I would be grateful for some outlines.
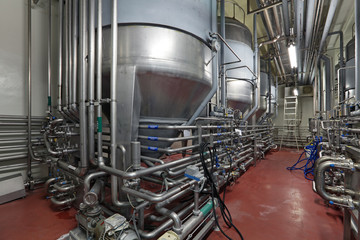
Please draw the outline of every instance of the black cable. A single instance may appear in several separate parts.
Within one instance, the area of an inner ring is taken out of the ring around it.
[[[226,206],[224,202],[221,198],[217,190],[217,189],[216,185],[208,168],[207,167],[205,162],[204,151],[207,147],[210,144],[206,143],[202,143],[204,144],[201,144],[200,153],[200,159],[204,170],[204,174],[207,179],[209,184],[211,188],[211,196],[213,207],[213,211],[215,222],[217,226],[220,230],[221,232],[227,239],[232,240],[221,228],[216,214],[216,210],[215,203],[214,199],[217,199],[219,204],[221,215],[226,225],[230,228],[234,228],[242,240],[244,240],[244,239],[241,233],[232,222],[232,218],[229,210]],[[210,157],[210,161],[212,165],[211,167],[211,171],[213,172],[214,160],[214,156],[216,152],[216,150],[209,148],[208,147]]]

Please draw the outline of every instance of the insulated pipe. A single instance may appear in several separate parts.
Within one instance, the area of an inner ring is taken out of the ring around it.
[[[193,124],[195,120],[200,114],[214,95],[217,91],[218,85],[218,64],[217,57],[214,57],[212,61],[212,87],[210,91],[204,99],[190,119],[189,119],[185,125],[189,125]],[[217,1],[215,0],[211,0],[212,2],[212,15],[211,19],[212,23],[212,33],[218,32],[217,31]]]
[[[289,37],[290,35],[290,31],[289,24],[290,20],[289,19],[288,4],[288,0],[282,0],[282,8],[284,24],[285,36]]]
[[[52,106],[51,99],[51,26],[52,22],[51,9],[51,5],[52,1],[50,0],[49,0],[48,19],[48,50],[47,48],[48,54],[47,58],[48,68],[48,83],[47,87],[48,101],[48,112],[51,113],[51,104]]]
[[[31,92],[32,94],[31,87],[31,58],[31,38],[32,34],[31,23],[31,7],[32,1],[28,0],[28,109],[27,130],[28,134],[27,138],[28,146],[27,168],[27,175],[29,180],[33,179],[32,178],[32,172],[31,167],[32,161],[30,152],[31,150],[31,117],[32,113],[31,108],[32,101]]]
[[[111,137],[110,135],[111,145],[111,160],[112,168],[116,169],[116,152],[117,144],[116,140],[117,128],[117,110],[116,101],[117,95],[116,97],[117,69],[117,42],[118,38],[117,25],[117,0],[112,0],[112,11],[111,34],[111,68],[110,91],[110,99],[111,97],[110,108],[111,111],[110,116],[111,120],[110,121]]]
[[[260,93],[260,86],[259,88],[260,82],[259,76],[258,61],[259,61],[258,52],[257,33],[257,14],[254,14],[253,17],[253,21],[254,47],[254,72],[256,73],[257,77],[257,82],[256,87],[254,90],[254,99],[255,97],[254,107],[250,110],[246,116],[244,116],[243,123],[245,123],[252,115],[256,113],[256,112],[259,108],[258,100]]]
[[[340,57],[339,62],[340,68],[339,68],[337,73],[338,83],[338,101],[339,103],[344,101],[344,75],[342,72],[341,77],[342,83],[340,80],[340,75],[339,73],[341,68],[342,70],[344,66],[345,67],[344,53],[343,55],[344,49],[343,31],[336,31],[334,32],[328,33],[328,36],[334,35],[338,34],[340,38]]]
[[[73,61],[72,54],[72,4],[72,0],[68,0],[67,4],[68,9],[67,22],[67,35],[68,55],[68,93],[67,106],[66,104],[67,110],[71,116],[75,116],[71,110],[71,101],[73,93],[72,84],[73,81],[72,76],[73,66],[72,59]]]
[[[103,156],[102,149],[102,107],[101,103],[102,95],[102,0],[98,0],[97,10],[98,8],[97,17],[97,44],[96,51],[97,49],[96,61],[96,72],[97,76],[96,81],[97,92],[96,92],[98,104],[97,109],[97,148],[98,158]]]
[[[307,5],[306,26],[305,45],[306,50],[308,48],[309,48],[313,31],[314,20],[315,10],[315,4],[316,4],[315,0],[309,0],[307,1]],[[287,0],[283,0],[285,1]]]
[[[301,52],[302,44],[303,29],[304,15],[304,1],[302,0],[296,0],[296,22],[297,26],[296,31],[297,29],[296,43],[297,53],[298,73],[298,77],[300,81],[301,83],[303,79],[302,66],[302,50]]]
[[[360,52],[360,45],[359,47],[360,41],[360,4],[358,0],[355,0],[355,67],[356,65],[355,72],[355,100],[357,103],[360,99]]]
[[[225,45],[223,41],[221,41],[220,61],[221,71],[221,105],[225,110],[226,106],[226,85],[225,70],[226,68],[224,64],[225,62]],[[220,34],[225,40],[225,0],[221,0],[220,3]]]
[[[328,12],[322,36],[320,43],[320,46],[318,52],[320,55],[322,51],[331,26],[332,21],[334,17],[338,2],[338,0],[331,0],[331,1]],[[356,3],[357,1],[355,0],[355,7],[357,3]],[[356,20],[356,15],[355,18]]]
[[[331,78],[330,74],[331,74],[330,68],[331,68],[330,64],[330,60],[327,56],[323,55],[322,54],[319,58],[325,62],[325,99],[325,111],[330,111],[331,109]]]
[[[95,133],[94,110],[94,100],[95,100],[94,96],[95,74],[95,0],[89,0],[89,29],[88,44],[89,48],[88,53],[88,101],[89,105],[88,112],[88,141],[89,161],[94,165],[96,165],[95,158]]]
[[[305,51],[303,64],[303,71],[306,76],[309,58],[309,50],[313,32],[314,21],[315,11],[315,7],[316,3],[315,0],[308,0],[307,2],[306,9],[307,7],[306,20],[306,26],[305,45]]]
[[[63,61],[64,70],[63,89],[64,97],[62,102],[63,106],[63,110],[66,114],[68,117],[67,105],[68,107],[69,91],[69,53],[68,36],[69,30],[68,32],[69,8],[69,0],[65,1],[64,2],[64,21],[63,26],[64,24],[62,31],[63,37],[65,41],[63,41],[64,45],[64,63]]]
[[[76,111],[77,93],[77,84],[78,74],[77,70],[78,56],[77,52],[78,50],[78,40],[77,42],[78,34],[78,0],[71,0],[73,1],[73,5],[72,10],[73,10],[72,15],[72,62],[73,66],[72,71],[72,84],[71,88],[73,92],[71,102],[72,105],[71,108],[73,112]]]
[[[86,43],[86,18],[87,20],[86,11],[87,7],[86,4],[86,0],[79,0],[80,13],[79,18],[79,26],[80,24],[79,33],[79,45],[80,51],[79,53],[80,57],[79,61],[80,69],[80,97],[79,95],[80,101],[79,105],[80,109],[80,156],[81,164],[80,168],[82,169],[81,174],[85,174],[87,172],[88,164],[87,138],[86,103],[85,104],[86,99],[86,57],[86,49],[85,51]]]
[[[280,22],[279,15],[277,11],[277,6],[275,6],[272,8],[275,21],[276,30],[277,32],[277,36],[278,36],[282,35],[282,31]]]
[[[58,97],[57,102],[58,106],[57,107],[59,112],[61,113],[62,111],[61,104],[62,106],[62,55],[63,35],[63,30],[62,32],[63,26],[63,1],[59,1],[59,23],[58,28],[59,34],[58,53]],[[29,0],[30,3],[31,0]]]
[[[321,69],[321,65],[319,61],[318,63],[318,75],[317,82],[318,98],[318,108],[320,116],[322,115],[322,96],[321,91],[322,93],[322,84]]]

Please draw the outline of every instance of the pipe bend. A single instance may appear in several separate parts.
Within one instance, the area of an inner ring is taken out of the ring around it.
[[[163,215],[168,217],[173,220],[174,225],[173,227],[176,232],[181,232],[182,225],[181,220],[178,214],[175,213],[175,212],[163,207],[158,207],[160,206],[156,205],[155,208],[157,212]]]
[[[344,196],[340,197],[329,194],[326,190],[324,175],[325,171],[335,166],[337,167],[335,168],[349,169],[349,168],[348,164],[334,161],[325,161],[318,165],[318,170],[316,174],[315,183],[317,193],[323,198],[331,203],[336,203],[344,205],[348,205],[351,198],[350,196]],[[359,201],[353,201],[354,205],[358,206],[359,208]]]
[[[98,171],[100,172],[95,172],[88,175],[84,178],[84,194],[88,192],[90,190],[90,186],[91,180],[95,179],[96,178],[108,175],[109,174],[103,171]]]
[[[49,185],[56,181],[58,178],[50,178],[45,182],[44,186],[46,191],[48,190]]]
[[[63,186],[59,185],[59,183],[54,184],[53,186],[57,191],[62,192],[68,192],[74,190],[76,188],[74,184],[67,184]]]
[[[75,196],[71,196],[73,197],[67,198],[65,199],[60,201],[53,197],[52,199],[51,197],[51,202],[56,205],[59,206],[65,205],[69,205],[76,200],[76,197]]]

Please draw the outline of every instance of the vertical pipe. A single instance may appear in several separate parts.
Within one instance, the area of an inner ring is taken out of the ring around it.
[[[221,105],[225,110],[226,106],[226,86],[225,71],[226,71],[224,63],[225,63],[225,45],[223,41],[221,41],[220,63],[221,69]],[[220,34],[225,40],[225,0],[221,0],[220,3]]]
[[[87,143],[87,134],[86,107],[85,103],[86,99],[86,51],[86,17],[87,19],[86,12],[87,7],[86,4],[86,0],[79,0],[79,6],[80,10],[79,21],[80,28],[79,35],[79,53],[80,57],[79,61],[80,69],[80,89],[79,94],[80,126],[80,148],[81,168],[83,172],[80,174],[85,174],[86,170],[88,166]]]
[[[322,91],[322,79],[321,75],[322,76],[321,68],[321,64],[319,61],[318,66],[318,86],[317,84],[318,88],[318,103],[319,115],[322,116],[322,93],[321,95]]]
[[[102,0],[98,0],[98,4],[97,6],[98,10],[97,15],[97,48],[96,46],[97,52],[96,66],[97,80],[97,99],[99,103],[97,107],[97,125],[98,123],[97,132],[97,139],[98,137],[97,146],[98,158],[102,158],[102,106],[100,102],[102,98]]]
[[[329,33],[328,32],[328,36],[333,35],[339,34],[339,38],[340,38],[339,42],[340,46],[340,53],[339,64],[340,68],[341,68],[345,67],[344,52],[344,47],[343,32],[341,31],[337,31]],[[338,81],[338,103],[343,102],[344,98],[344,90],[345,86],[344,81],[344,71],[340,71],[340,75],[339,73],[337,77],[338,78],[337,83]]]
[[[88,132],[89,138],[88,136],[89,160],[90,162],[95,165],[95,137],[94,106],[94,95],[95,73],[95,0],[89,0],[89,35],[88,42],[89,50],[88,55],[89,59],[88,70],[88,100],[89,104],[88,113]]]
[[[324,55],[321,55],[321,59],[324,61],[325,73],[325,86],[324,84],[325,92],[324,104],[325,106],[325,111],[330,111],[331,109],[331,85],[330,68],[330,59]]]
[[[62,35],[63,31],[62,32],[63,26],[63,1],[59,1],[59,30],[59,36],[58,55],[58,102],[57,100],[58,107],[58,111],[61,112],[62,112],[62,107],[61,109],[62,101],[62,45],[63,39]]]
[[[76,110],[77,94],[77,73],[78,53],[77,55],[78,47],[77,49],[78,41],[77,42],[78,34],[78,0],[73,0],[73,6],[72,11],[73,9],[72,16],[72,52],[72,66],[73,64],[72,73],[72,84],[71,88],[73,93],[71,101],[72,105],[72,109]]]
[[[286,36],[288,37],[290,34],[289,21],[290,23],[289,19],[288,4],[288,0],[282,0],[282,7],[284,23],[285,33]]]
[[[66,113],[66,108],[68,104],[68,102],[69,94],[68,96],[69,89],[68,85],[69,81],[69,57],[68,52],[69,54],[68,48],[69,50],[68,39],[68,25],[69,7],[68,9],[69,4],[69,0],[65,1],[64,2],[65,7],[64,18],[64,26],[62,30],[63,31],[64,39],[64,74],[63,91],[64,95],[63,104],[64,109],[63,109]]]
[[[110,96],[111,100],[110,105],[110,126],[111,134],[110,138],[111,144],[111,158],[112,168],[116,168],[115,164],[117,160],[116,155],[116,151],[117,145],[116,141],[117,127],[116,119],[117,115],[116,91],[117,69],[117,43],[118,39],[117,24],[117,0],[112,0],[112,9],[111,32],[111,67],[110,90]],[[113,181],[111,183],[117,182],[117,176],[112,176]],[[111,188],[116,188],[117,183]],[[116,189],[111,189],[114,190]]]
[[[71,101],[73,93],[72,84],[73,80],[72,75],[73,68],[73,64],[72,59],[73,61],[72,54],[72,0],[68,0],[67,5],[68,3],[68,14],[67,18],[68,20],[67,29],[68,35],[67,39],[68,47],[68,96],[67,103],[68,111],[71,110]],[[72,113],[72,111],[69,112]]]
[[[47,58],[48,68],[48,84],[47,88],[48,100],[48,112],[51,113],[51,74],[51,26],[52,22],[51,9],[51,5],[52,1],[50,0],[49,1],[49,7],[48,12],[49,10],[48,17],[48,54]]]
[[[27,124],[28,136],[28,154],[27,165],[28,169],[27,170],[28,180],[32,180],[31,160],[31,153],[30,155],[31,147],[31,120],[32,110],[31,106],[32,102],[31,89],[31,53],[32,55],[31,48],[32,43],[31,39],[32,33],[31,24],[31,5],[32,1],[28,0],[28,120]]]
[[[271,99],[272,101],[271,92],[271,59],[269,59],[268,62],[268,83],[269,81],[268,90],[268,116],[272,115],[271,114]]]
[[[360,99],[360,58],[359,60],[360,54],[360,45],[359,47],[360,41],[359,42],[360,32],[360,3],[356,0],[355,1],[355,101],[359,101]]]

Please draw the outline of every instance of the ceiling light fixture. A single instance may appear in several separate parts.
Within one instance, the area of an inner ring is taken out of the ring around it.
[[[294,44],[290,44],[288,48],[288,51],[290,60],[291,68],[297,68],[297,63],[296,48]]]

